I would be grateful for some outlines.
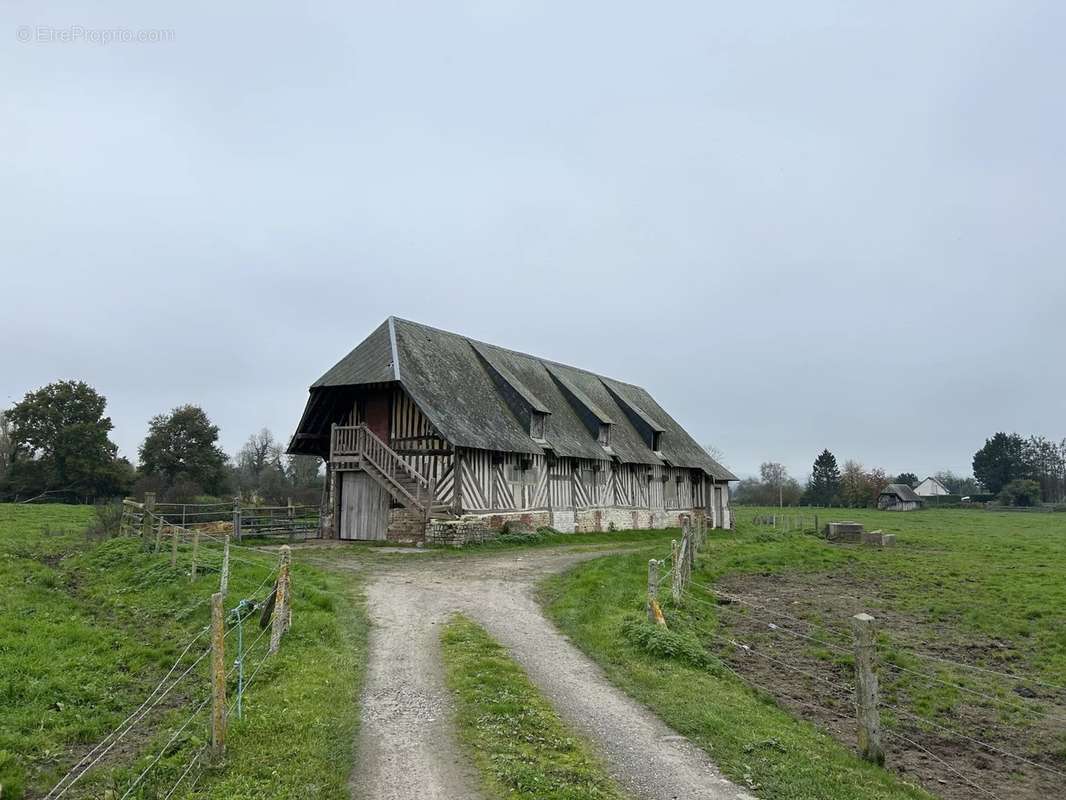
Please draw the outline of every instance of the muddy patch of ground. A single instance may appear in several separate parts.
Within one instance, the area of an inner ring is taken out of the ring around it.
[[[856,746],[856,726],[853,701],[854,670],[849,619],[864,610],[875,615],[880,632],[878,673],[881,689],[886,767],[946,800],[991,796],[1016,800],[1039,800],[1060,796],[1066,783],[1066,767],[1061,730],[1066,721],[1066,696],[1036,683],[1024,683],[906,655],[908,650],[974,666],[1010,664],[1009,673],[1026,675],[1024,655],[1009,642],[972,635],[942,622],[932,624],[892,609],[893,589],[868,574],[841,572],[731,576],[718,581],[715,588],[736,598],[732,603],[720,599],[716,609],[723,628],[710,644],[742,678],[772,695],[778,703],[819,726],[847,745]],[[909,714],[932,721],[942,728],[911,718]]]

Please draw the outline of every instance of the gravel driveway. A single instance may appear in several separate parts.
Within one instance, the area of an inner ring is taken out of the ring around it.
[[[479,775],[456,742],[451,698],[444,684],[439,639],[440,627],[459,611],[485,626],[510,651],[566,722],[587,738],[600,753],[611,776],[634,798],[653,800],[751,800],[751,795],[722,777],[706,754],[608,682],[599,668],[551,625],[534,600],[535,582],[542,577],[604,553],[555,549],[450,559],[406,559],[379,570],[368,582],[367,591],[372,628],[357,764],[350,783],[355,800],[466,800],[483,797]]]

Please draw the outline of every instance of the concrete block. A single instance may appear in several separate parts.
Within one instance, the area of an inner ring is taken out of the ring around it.
[[[829,542],[842,542],[857,543],[862,542],[865,529],[863,524],[854,522],[830,522],[826,527],[826,537]]]
[[[861,541],[863,545],[881,547],[882,545],[882,531],[878,530],[868,532],[864,531],[861,535]]]

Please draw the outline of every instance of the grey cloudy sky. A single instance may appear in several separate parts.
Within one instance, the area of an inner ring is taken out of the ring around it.
[[[391,313],[645,385],[701,441],[715,442],[740,474],[774,458],[803,478],[820,448],[894,471],[965,470],[982,439],[999,429],[1064,436],[1064,116],[1066,5],[1059,2],[550,3],[534,2],[378,3],[9,3],[1,11],[0,195],[0,406],[55,378],[84,378],[107,396],[120,450],[133,457],[151,415],[188,402],[205,406],[230,453],[262,425],[287,439],[299,418],[308,385]],[[160,44],[86,41],[111,29],[172,31]],[[38,41],[61,34],[82,27],[78,42]]]

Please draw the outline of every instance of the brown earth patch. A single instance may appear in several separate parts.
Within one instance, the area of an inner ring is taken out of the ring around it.
[[[854,679],[848,619],[866,610],[877,618],[879,628],[896,647],[976,666],[1001,663],[1008,672],[1026,674],[1025,657],[1010,642],[973,635],[940,621],[933,624],[891,608],[895,590],[868,574],[842,570],[831,573],[729,575],[714,587],[748,603],[719,601],[720,635],[710,644],[743,679],[769,693],[780,705],[855,748],[856,726],[852,695]],[[962,669],[952,673],[936,661],[902,662],[922,675],[909,673],[882,661],[879,666],[886,767],[945,800],[991,797],[1015,800],[1041,800],[1062,796],[1066,778],[1006,755],[1010,753],[1066,774],[1066,757],[1055,747],[1066,719],[1066,696],[1039,685],[1018,686],[1015,682]],[[900,712],[915,714],[991,746],[986,748],[962,736],[912,719]],[[951,682],[963,680],[968,688],[994,698],[990,700],[937,683],[928,677]],[[1022,709],[1048,707],[1047,713],[1025,713]]]

